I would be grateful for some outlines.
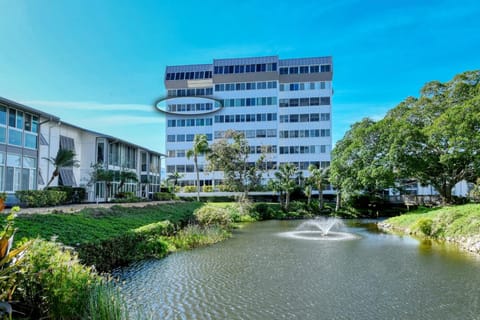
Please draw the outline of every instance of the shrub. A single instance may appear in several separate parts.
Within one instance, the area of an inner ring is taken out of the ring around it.
[[[432,219],[428,218],[422,218],[418,220],[416,224],[416,228],[422,232],[425,236],[431,236],[432,234],[432,229],[433,223]]]
[[[133,192],[118,192],[115,196],[115,198],[121,199],[132,198],[136,197],[135,193]]]
[[[168,253],[168,243],[162,238],[173,234],[174,230],[174,226],[168,221],[162,221],[143,226],[116,237],[92,243],[81,244],[78,250],[79,254],[83,262],[88,265],[95,265],[96,269],[100,271],[109,271],[114,267],[127,265],[131,262],[141,259],[148,258],[160,258],[164,256]]]
[[[206,227],[201,227],[197,225],[190,225],[179,231],[173,239],[173,242],[176,248],[181,249],[189,249],[201,246],[215,243],[223,240],[229,236],[229,233],[223,229],[214,226]]]
[[[25,207],[36,207],[53,206],[65,203],[67,198],[67,194],[65,191],[45,190],[26,190],[24,191],[16,191],[16,196]]]
[[[195,186],[184,186],[183,188],[183,192],[188,193],[198,192],[197,191],[197,187]]]
[[[50,187],[45,190],[61,191],[66,192],[66,197],[65,202],[68,203],[79,203],[85,200],[86,198],[86,189],[82,187],[59,186],[58,186],[53,186],[55,187]]]
[[[57,243],[40,240],[35,240],[31,245],[18,265],[18,272],[15,273],[17,288],[12,299],[22,301],[19,305],[13,306],[16,310],[20,309],[24,312],[29,312],[28,317],[34,319],[46,318],[61,319],[80,319],[85,307],[88,303],[90,291],[99,278],[90,268],[85,267],[79,263],[76,255],[68,250],[63,250]]]
[[[205,192],[213,192],[213,186],[209,185],[205,185],[202,187],[202,191]]]
[[[275,211],[269,204],[265,203],[256,203],[253,208],[254,211],[257,212],[258,218],[260,220],[265,220],[272,219],[275,215]]]
[[[158,201],[164,201],[173,200],[175,197],[175,195],[171,193],[165,192],[157,192],[153,194],[153,200]]]
[[[232,219],[228,209],[206,205],[196,210],[194,214],[198,223],[202,226],[216,226],[214,225],[225,227],[229,227],[232,222]]]

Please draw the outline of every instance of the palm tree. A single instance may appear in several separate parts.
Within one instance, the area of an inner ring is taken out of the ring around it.
[[[317,168],[314,164],[310,165],[308,169],[310,172],[310,179],[311,177],[313,183],[316,187],[318,191],[319,209],[320,210],[324,209],[323,208],[323,186],[328,182],[329,168]]]
[[[167,177],[167,181],[173,181],[173,191],[175,192],[176,185],[178,184],[178,180],[182,178],[184,176],[176,171],[172,173]]]
[[[200,201],[200,182],[198,166],[198,156],[207,152],[208,152],[209,149],[207,137],[205,134],[198,134],[196,135],[195,135],[192,149],[188,150],[186,154],[187,158],[189,159],[193,157],[194,164],[196,173],[197,197],[197,201]]]
[[[44,157],[43,159],[46,160],[55,167],[51,177],[46,186],[45,189],[48,188],[55,178],[59,176],[60,172],[60,169],[67,167],[79,167],[79,161],[75,159],[76,155],[73,150],[59,149],[55,157],[48,158]]]
[[[290,163],[286,163],[281,165],[275,175],[279,183],[280,188],[285,192],[285,207],[284,205],[285,210],[288,210],[290,202],[290,196],[297,186],[296,179],[298,175],[298,169],[294,164]]]

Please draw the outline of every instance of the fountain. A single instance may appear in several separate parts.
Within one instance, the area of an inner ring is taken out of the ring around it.
[[[282,236],[298,239],[311,240],[349,240],[358,239],[358,236],[350,233],[337,231],[339,229],[344,227],[342,220],[337,218],[317,218],[310,220],[306,221],[299,225],[294,231],[281,233]],[[333,228],[335,231],[332,231]]]

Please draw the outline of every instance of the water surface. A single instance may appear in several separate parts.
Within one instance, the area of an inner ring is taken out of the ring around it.
[[[125,281],[122,290],[129,302],[136,305],[155,319],[399,319],[480,319],[480,261],[451,248],[436,246],[407,237],[401,237],[378,232],[373,224],[362,222],[349,222],[349,227],[342,230],[356,235],[356,239],[344,241],[315,241],[284,236],[285,232],[293,231],[302,221],[269,221],[251,224],[240,230],[235,231],[233,238],[214,246],[173,254],[164,259],[144,261],[122,270],[121,276]]]

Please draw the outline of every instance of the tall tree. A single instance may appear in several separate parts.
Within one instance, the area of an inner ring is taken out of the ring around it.
[[[114,180],[115,174],[113,170],[109,170],[105,169],[102,163],[99,163],[91,165],[92,171],[90,175],[90,183],[94,184],[98,182],[103,182],[105,185],[105,202],[108,202],[109,197],[111,188]]]
[[[298,177],[300,171],[298,169],[294,164],[290,163],[287,163],[280,165],[279,169],[275,172],[275,176],[278,182],[279,187],[285,194],[284,210],[289,210],[290,200],[290,196],[297,186],[298,185],[296,181]]]
[[[217,140],[211,147],[210,151],[207,157],[210,171],[223,171],[223,176],[224,184],[231,190],[243,192],[243,198],[247,198],[249,191],[260,185],[263,174],[265,170],[265,157],[263,153],[255,162],[249,162],[250,146],[242,133],[232,130],[228,130],[225,135],[224,139]]]
[[[197,201],[200,201],[200,183],[198,163],[198,157],[203,154],[207,153],[209,149],[207,137],[205,134],[198,134],[196,135],[195,135],[192,149],[188,150],[186,155],[188,159],[193,158],[196,174],[197,199]]]
[[[323,190],[324,186],[328,183],[328,179],[329,169],[327,168],[318,168],[314,165],[310,165],[308,169],[310,173],[310,175],[309,179],[311,179],[313,186],[314,184],[317,190],[318,190],[319,210],[323,210],[323,203],[324,205],[323,196]]]
[[[54,170],[50,179],[47,184],[45,188],[48,188],[55,178],[59,176],[60,172],[60,169],[68,167],[79,167],[79,161],[75,159],[76,155],[74,151],[70,150],[63,149],[59,149],[55,157],[48,158],[44,157],[43,159],[47,161],[54,166]]]

